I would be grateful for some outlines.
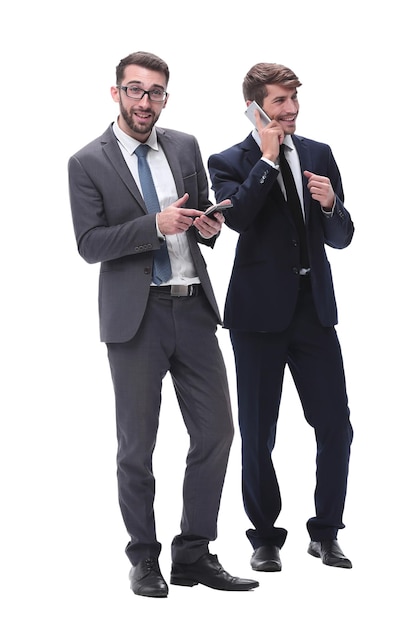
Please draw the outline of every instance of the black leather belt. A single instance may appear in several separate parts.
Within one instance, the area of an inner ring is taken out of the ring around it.
[[[174,297],[182,297],[195,296],[199,294],[200,290],[200,284],[192,284],[190,285],[179,285],[157,286],[151,286],[151,292],[157,294],[165,294],[170,295]]]

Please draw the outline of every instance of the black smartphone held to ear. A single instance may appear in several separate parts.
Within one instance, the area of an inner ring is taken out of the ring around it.
[[[270,119],[263,109],[254,101],[246,108],[245,114],[255,127],[256,128],[257,126],[255,114],[256,109],[259,112],[262,125],[265,126],[270,123]]]
[[[204,215],[211,217],[211,219],[216,219],[214,215],[214,213],[218,212],[222,213],[227,210],[233,207],[232,203],[224,204],[216,204],[208,208],[204,213]]]

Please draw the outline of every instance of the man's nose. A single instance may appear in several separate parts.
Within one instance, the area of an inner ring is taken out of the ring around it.
[[[296,101],[292,99],[291,99],[287,101],[287,105],[286,107],[288,112],[293,113],[295,113],[297,110],[298,106]]]

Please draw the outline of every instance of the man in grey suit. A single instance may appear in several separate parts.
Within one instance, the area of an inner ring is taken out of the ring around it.
[[[183,510],[179,535],[173,538],[171,583],[186,586],[201,584],[221,590],[248,590],[258,586],[256,581],[233,577],[222,568],[215,555],[209,553],[208,543],[216,538],[219,505],[233,433],[230,403],[225,367],[216,337],[220,316],[205,264],[198,243],[213,246],[222,226],[223,216],[217,212],[214,220],[202,214],[210,205],[207,179],[197,141],[193,136],[154,126],[167,102],[168,67],[162,59],[150,53],[136,52],[121,60],[116,70],[116,86],[111,88],[112,99],[119,104],[119,118],[99,137],[72,156],[69,162],[69,181],[72,215],[79,253],[89,263],[100,262],[99,303],[101,340],[106,342],[115,394],[118,444],[117,467],[119,500],[122,514],[130,539],[125,551],[132,565],[130,573],[131,588],[137,595],[166,597],[169,591],[157,561],[162,547],[156,536],[154,509],[155,482],[152,469],[152,457],[157,435],[163,378],[169,370],[190,440],[183,489]],[[150,193],[157,194],[158,209],[151,207]]]

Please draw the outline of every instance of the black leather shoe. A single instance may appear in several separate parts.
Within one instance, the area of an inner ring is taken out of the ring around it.
[[[321,558],[322,562],[326,565],[348,569],[352,568],[352,563],[343,553],[336,539],[317,542],[311,541],[307,552],[314,557]]]
[[[189,586],[193,586],[199,583],[214,589],[229,591],[246,591],[258,587],[259,583],[255,580],[243,579],[232,576],[225,571],[220,564],[216,555],[206,554],[192,564],[172,563],[171,579],[170,582],[175,585]]]
[[[161,573],[157,558],[153,557],[149,557],[139,562],[136,566],[132,568],[129,575],[132,591],[137,595],[152,597],[167,597],[168,593],[168,587]]]
[[[270,572],[281,571],[282,567],[280,557],[280,549],[274,545],[264,545],[255,549],[251,558],[250,563],[253,570],[258,571]]]

